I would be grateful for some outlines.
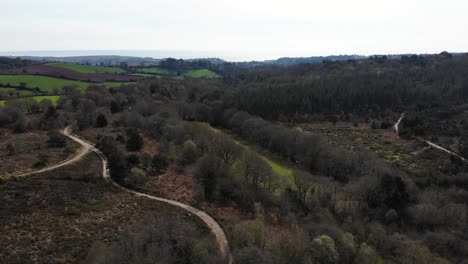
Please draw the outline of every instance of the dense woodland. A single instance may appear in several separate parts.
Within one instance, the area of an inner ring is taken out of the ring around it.
[[[376,57],[364,60],[331,62],[282,67],[237,68],[232,65],[218,65],[219,69],[234,67],[236,74],[227,74],[223,80],[208,80],[161,78],[113,89],[98,86],[90,87],[84,93],[72,88],[66,90],[67,94],[56,107],[46,102],[8,102],[0,111],[0,125],[21,133],[31,129],[58,129],[76,120],[80,131],[92,127],[122,127],[126,132],[118,137],[101,136],[97,145],[109,159],[111,175],[122,184],[138,188],[147,177],[143,170],[149,168],[157,174],[171,164],[190,168],[196,180],[196,200],[210,203],[233,205],[254,216],[253,220],[221,223],[228,234],[235,263],[468,263],[468,223],[467,218],[468,168],[454,158],[448,166],[457,168],[442,175],[445,180],[441,181],[429,174],[423,182],[406,170],[383,160],[370,150],[361,148],[345,149],[328,143],[318,134],[284,126],[283,122],[339,121],[367,122],[371,119],[383,121],[390,116],[393,121],[404,111],[410,111],[402,133],[407,136],[436,136],[435,129],[427,131],[423,120],[432,119],[436,122],[444,119],[444,115],[426,117],[427,113],[453,105],[462,106],[468,97],[468,56],[444,54],[429,56],[404,56],[399,59]],[[295,169],[290,182],[275,173],[254,151],[238,147],[229,132],[283,159]],[[150,157],[135,156],[127,153],[142,147],[142,135],[160,141],[160,154]],[[177,253],[193,256],[199,250],[201,255],[196,258],[176,258],[179,263],[214,263],[207,250],[184,245],[184,250]],[[125,259],[119,247],[127,242],[122,238],[116,246],[105,253],[107,259]],[[169,258],[178,249],[154,248],[155,252]],[[468,133],[461,123],[453,128],[455,139]],[[32,113],[40,116],[39,120],[27,118]]]

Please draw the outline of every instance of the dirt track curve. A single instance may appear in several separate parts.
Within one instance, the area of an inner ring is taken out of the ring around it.
[[[419,137],[417,137],[417,139],[423,141],[431,147],[436,149],[447,153],[456,157],[457,157],[463,161],[468,163],[468,160],[463,157],[460,155],[450,150],[443,147],[432,142]],[[405,116],[405,112],[403,112],[397,122],[394,126],[394,128],[397,134],[399,133],[399,126],[401,122]]]
[[[87,152],[90,150],[94,152],[101,158],[102,162],[102,173],[105,180],[111,184],[122,190],[140,197],[142,197],[170,204],[181,208],[190,212],[198,217],[208,226],[215,237],[219,246],[220,254],[228,260],[226,261],[230,264],[232,263],[232,257],[230,253],[229,244],[225,234],[223,230],[217,222],[210,216],[206,213],[200,210],[188,205],[175,201],[154,196],[138,192],[127,188],[120,185],[113,180],[110,176],[109,170],[107,165],[108,163],[107,159],[103,153],[98,149],[91,144],[84,140],[70,133],[71,128],[67,127],[62,133],[82,146]],[[83,154],[80,158],[84,156]]]
[[[81,144],[81,148],[79,152],[74,156],[72,157],[55,164],[50,166],[48,166],[39,170],[29,172],[20,174],[2,176],[6,179],[10,178],[23,177],[44,172],[49,171],[65,166],[69,165],[82,159],[90,150],[90,146],[85,144]],[[71,132],[71,128],[70,126],[60,131],[64,136],[70,137]]]

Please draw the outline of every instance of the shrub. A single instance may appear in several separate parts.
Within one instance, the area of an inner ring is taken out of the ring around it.
[[[152,159],[151,163],[152,165],[152,167],[155,172],[155,173],[160,174],[167,166],[167,160],[165,156],[156,154]]]
[[[128,129],[126,134],[127,138],[126,143],[126,147],[128,151],[139,151],[143,146],[143,139],[140,135],[137,129]]]
[[[47,141],[48,146],[52,148],[58,148],[65,147],[66,145],[66,141],[65,137],[58,132],[54,130],[52,130],[48,132],[48,137],[49,137]]]

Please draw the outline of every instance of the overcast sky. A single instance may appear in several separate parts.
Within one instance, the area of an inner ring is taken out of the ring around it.
[[[306,56],[344,54],[437,53],[445,50],[453,52],[468,51],[468,0],[323,0],[164,0],[0,0],[0,51],[64,50],[184,50],[239,54],[246,59],[286,56]]]

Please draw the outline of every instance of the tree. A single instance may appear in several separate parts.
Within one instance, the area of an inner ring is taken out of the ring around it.
[[[406,189],[406,187],[403,181],[400,177],[396,176],[384,175],[381,179],[379,185],[375,188],[368,191],[366,199],[368,203],[371,208],[377,208],[384,205],[390,208],[399,209],[406,207],[409,202],[409,195]]]
[[[195,143],[191,140],[188,140],[184,142],[182,152],[181,159],[181,163],[184,165],[192,163],[197,159],[198,153],[197,147]]]
[[[332,264],[339,263],[339,256],[333,239],[326,235],[322,235],[313,239],[310,246],[311,256],[314,263],[327,264]]]
[[[355,263],[369,264],[373,264],[382,263],[382,260],[373,247],[365,243],[362,243],[359,247],[358,251],[356,255]]]
[[[231,234],[231,241],[233,248],[241,248],[253,246],[262,249],[266,246],[266,229],[264,224],[262,220],[257,218],[258,219],[252,220],[244,221],[235,225],[232,229]]]
[[[239,162],[236,166],[236,170],[238,175],[242,177],[245,182],[250,184],[257,188],[258,188],[265,178],[272,174],[271,167],[267,163],[254,152],[250,150],[245,150]]]
[[[242,148],[233,140],[228,136],[224,134],[220,133],[216,133],[213,140],[211,143],[211,150],[219,157],[230,167],[233,163],[239,156],[241,152]]]
[[[307,196],[308,193],[313,184],[312,175],[306,172],[297,170],[293,172],[293,176],[295,185],[296,185],[297,191],[302,202],[305,203]]]
[[[126,133],[127,140],[126,141],[126,147],[128,151],[139,151],[143,146],[143,139],[137,129],[133,128],[129,129],[128,129]]]
[[[40,122],[40,128],[46,130],[55,128],[59,126],[58,122],[59,114],[54,106],[49,106],[45,112],[42,116]]]
[[[224,162],[220,159],[213,155],[207,154],[198,160],[195,166],[194,170],[194,174],[200,184],[202,185],[204,193],[204,197],[209,200],[213,198],[219,179],[228,176],[228,170]]]
[[[235,251],[234,255],[235,263],[250,264],[269,264],[273,263],[271,259],[266,256],[256,247],[248,247]]]
[[[147,177],[146,173],[142,169],[135,167],[130,170],[129,174],[125,179],[125,183],[130,185],[133,186],[139,186],[143,184],[144,184],[147,179]]]
[[[167,161],[166,157],[160,154],[155,154],[151,161],[151,162],[153,170],[158,174],[159,174],[165,169],[167,165]]]
[[[50,148],[61,148],[66,146],[66,140],[64,136],[58,132],[54,130],[52,130],[47,133],[49,138],[48,137],[47,143]]]
[[[107,119],[106,118],[104,114],[101,113],[97,116],[96,121],[96,127],[100,128],[105,127],[108,125]]]
[[[105,136],[100,138],[96,146],[100,150],[102,151],[107,158],[109,165],[109,169],[111,174],[114,178],[118,180],[122,180],[126,176],[127,170],[127,162],[125,157],[126,155],[124,151],[119,143],[109,136]]]

